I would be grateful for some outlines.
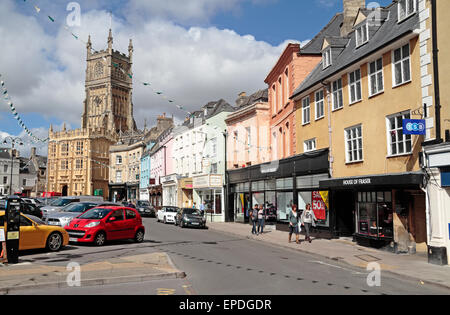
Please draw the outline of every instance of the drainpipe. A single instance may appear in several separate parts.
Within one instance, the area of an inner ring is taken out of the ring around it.
[[[326,89],[327,93],[327,100],[328,120],[328,124],[329,144],[329,174],[332,179],[333,175],[333,164],[334,160],[332,146],[332,136],[331,115],[331,110],[330,106],[331,106],[330,98],[331,96],[329,84],[328,84],[324,81],[320,82],[325,89]]]
[[[431,0],[432,22],[432,39],[433,61],[434,83],[435,106],[436,134],[436,139],[432,141],[426,142],[425,141],[424,145],[430,145],[439,144],[443,142],[441,131],[441,107],[440,92],[439,69],[439,60],[438,56],[439,52],[438,46],[437,25],[437,13],[436,0]]]

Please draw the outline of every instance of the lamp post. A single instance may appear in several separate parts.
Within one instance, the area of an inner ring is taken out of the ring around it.
[[[10,187],[9,191],[10,191],[9,195],[13,195],[12,185],[13,169],[13,159],[14,157],[13,152],[16,144],[23,146],[24,144],[22,139],[18,137],[11,137],[9,136],[4,139],[3,144],[6,145],[9,141],[11,144],[11,153],[10,151],[11,159],[11,163],[10,182]]]

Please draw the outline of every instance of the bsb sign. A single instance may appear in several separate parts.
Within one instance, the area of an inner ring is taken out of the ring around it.
[[[403,134],[408,135],[426,135],[426,121],[424,120],[416,120],[407,119],[403,120]]]

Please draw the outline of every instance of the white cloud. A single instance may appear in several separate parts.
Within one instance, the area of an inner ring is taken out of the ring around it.
[[[176,108],[144,86],[140,82],[150,82],[154,88],[164,92],[166,96],[185,106],[189,110],[196,110],[208,102],[223,98],[233,105],[238,93],[242,91],[252,92],[266,87],[263,81],[288,42],[275,46],[255,39],[252,35],[241,35],[231,30],[208,27],[184,27],[166,19],[144,19],[139,27],[129,21],[113,19],[114,48],[126,54],[130,37],[132,37],[135,49],[133,66],[134,78],[133,102],[135,109],[134,114],[140,128],[147,117],[149,125],[154,123],[158,115],[164,112],[181,120],[186,113]],[[85,94],[84,84],[86,64],[86,49],[83,43],[74,39],[60,24],[54,24],[57,28],[54,35],[50,35],[33,16],[27,16],[15,11],[12,0],[3,0],[0,15],[0,68],[9,86],[9,91],[19,113],[38,112],[48,117],[55,117],[79,127]],[[233,4],[237,6],[245,0],[220,1],[212,0],[184,1],[147,1],[143,2],[131,1],[129,10],[141,9],[142,13],[150,11],[159,16],[166,16],[174,19],[183,16],[193,19],[212,16],[219,10],[233,10]],[[72,30],[84,41],[90,33],[94,49],[105,49],[110,18],[108,12],[92,10],[83,12],[81,27]],[[168,3],[165,8],[160,5],[164,3]],[[7,111],[6,107],[2,105],[2,110]]]

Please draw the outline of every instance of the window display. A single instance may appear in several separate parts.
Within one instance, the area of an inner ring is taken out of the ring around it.
[[[306,191],[298,192],[298,208],[301,214],[306,208],[306,204],[310,204],[315,215],[318,220],[317,222],[317,226],[325,227],[329,227],[329,216],[328,195],[328,191]]]
[[[293,201],[293,193],[291,192],[278,192],[277,195],[277,207],[278,205],[277,220],[280,221],[285,221],[287,222],[290,211],[291,212]]]
[[[391,192],[358,192],[357,228],[358,234],[372,237],[383,238],[393,238],[393,221],[392,198]]]

